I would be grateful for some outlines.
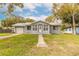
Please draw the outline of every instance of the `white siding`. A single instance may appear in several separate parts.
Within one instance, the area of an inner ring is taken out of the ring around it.
[[[61,32],[60,27],[58,26],[51,26],[50,29],[50,33],[60,34]],[[53,28],[56,27],[56,29]]]
[[[60,26],[56,26],[55,25],[56,29],[53,29],[53,24],[51,28],[50,29],[50,25],[47,23],[41,22],[37,22],[30,25],[22,26],[17,27],[16,25],[15,30],[16,33],[21,33],[34,34],[47,34],[54,33],[59,34],[60,32]],[[31,30],[27,30],[27,26],[31,26]],[[36,29],[37,27],[37,31]]]
[[[79,35],[79,27],[76,28],[76,33],[78,33]]]
[[[64,33],[72,33],[72,28],[68,28],[64,30]]]

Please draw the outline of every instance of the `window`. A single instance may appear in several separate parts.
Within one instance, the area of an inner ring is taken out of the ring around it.
[[[56,26],[53,26],[53,30],[56,30]]]
[[[44,30],[45,32],[45,28],[44,26]]]
[[[31,26],[27,26],[27,30],[31,30]]]
[[[47,31],[48,29],[48,25],[44,25],[44,31]]]
[[[37,25],[35,25],[35,31],[37,31]]]
[[[33,31],[35,29],[33,24]]]
[[[33,25],[33,30],[36,31],[37,31],[37,25]]]
[[[69,28],[69,31],[71,31],[71,28]]]
[[[45,29],[48,30],[48,28]]]

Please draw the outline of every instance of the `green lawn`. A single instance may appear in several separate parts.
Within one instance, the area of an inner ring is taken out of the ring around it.
[[[21,34],[23,35],[18,35],[14,37],[5,39],[4,40],[0,40],[0,56],[5,56],[3,55],[10,56],[17,56],[17,55],[19,56],[22,55],[20,56],[25,55],[29,55],[33,52],[30,52],[31,49],[36,46],[37,42],[37,38],[38,36],[37,35],[27,34]]]
[[[75,56],[78,55],[79,57],[79,35],[63,34],[59,35],[53,34],[55,35],[51,34],[53,35],[44,35],[45,40],[47,43],[49,47],[47,50],[43,50],[47,53],[49,53],[46,55],[55,55],[56,56],[63,55],[70,56],[68,55],[73,56],[71,55]]]
[[[0,33],[0,36],[8,36],[12,34],[13,33]]]
[[[79,35],[74,35],[64,34],[58,35],[54,34],[50,35],[43,35],[46,43],[48,44],[48,47],[45,48],[37,47],[36,46],[38,39],[38,35],[34,34],[21,34],[23,35],[18,35],[11,38],[3,39],[5,40],[0,40],[0,56],[57,56],[61,55],[64,56],[62,55],[70,56],[74,55],[72,56],[79,55]]]

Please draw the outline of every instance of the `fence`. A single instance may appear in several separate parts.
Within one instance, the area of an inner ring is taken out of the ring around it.
[[[12,29],[4,29],[0,28],[0,33],[12,33],[13,32]]]

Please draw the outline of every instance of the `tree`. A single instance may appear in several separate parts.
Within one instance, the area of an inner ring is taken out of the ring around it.
[[[62,4],[57,10],[56,8],[56,12],[53,14],[57,15],[60,19],[62,19],[63,24],[67,25],[71,25],[72,26],[73,34],[76,34],[76,29],[75,31],[76,28],[75,27],[77,23],[78,25],[79,21],[78,19],[79,19],[78,15],[79,17],[79,5],[77,4]],[[76,23],[76,24],[75,24],[75,23]]]
[[[14,5],[15,6],[19,6],[17,7],[23,8],[24,7],[23,3],[8,3],[10,4],[4,3],[0,3],[0,8],[2,8],[6,5],[9,5],[7,7],[7,11],[2,13],[5,14],[9,16],[12,16],[12,13],[15,9]]]
[[[52,13],[53,13],[51,16],[49,16],[45,19],[46,22],[49,22],[49,23],[54,21],[56,17],[59,18],[56,16],[56,11],[60,5],[59,4],[55,4],[54,2],[52,7],[52,9],[53,10]],[[53,14],[55,14],[53,15]]]
[[[11,14],[11,12],[15,11],[14,10],[14,6],[19,6],[17,7],[23,8],[24,5],[21,3],[10,3],[8,6],[8,13]]]
[[[48,16],[45,20],[45,21],[50,23],[51,22],[53,21],[55,17],[53,16]]]
[[[2,21],[1,23],[3,27],[11,27],[13,24],[18,23],[24,23],[25,21],[26,20],[21,17],[19,17],[13,16],[15,17],[10,17],[3,20]]]
[[[26,17],[25,22],[34,22],[35,20],[28,18],[27,19]]]

